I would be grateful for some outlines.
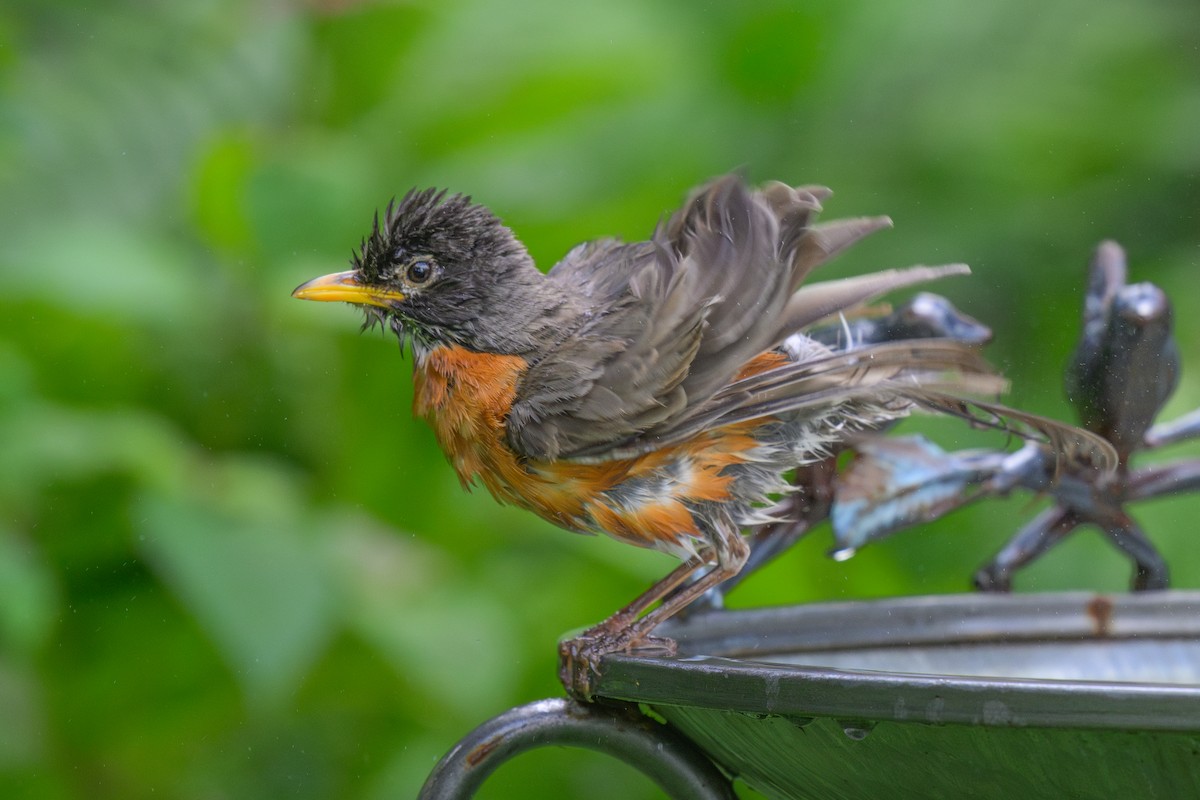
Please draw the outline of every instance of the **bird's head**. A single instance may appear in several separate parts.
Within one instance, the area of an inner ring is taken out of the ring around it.
[[[444,190],[410,190],[400,201],[390,203],[381,222],[377,213],[371,233],[352,256],[350,270],[318,277],[296,288],[291,296],[307,300],[348,302],[359,306],[366,315],[365,328],[380,323],[391,328],[401,340],[426,349],[442,344],[455,344],[486,352],[519,351],[521,310],[534,303],[542,279],[525,248],[492,212],[463,195],[448,196]]]

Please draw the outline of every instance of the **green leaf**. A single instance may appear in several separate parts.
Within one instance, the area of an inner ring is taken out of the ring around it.
[[[134,513],[143,555],[207,631],[235,673],[252,704],[275,704],[293,692],[329,637],[333,621],[328,575],[308,532],[297,520],[232,514],[192,499],[146,494],[136,505]]]
[[[42,695],[37,676],[31,669],[0,659],[0,719],[4,720],[0,728],[0,772],[35,764],[44,757],[46,726],[42,704]]]
[[[348,625],[381,651],[416,691],[413,703],[432,712],[445,705],[469,719],[479,716],[479,710],[501,706],[514,688],[520,658],[515,647],[516,637],[511,612],[494,604],[494,593],[452,568],[439,553],[361,518],[332,518],[327,525],[332,561],[337,565]]]
[[[0,522],[0,652],[27,655],[44,642],[51,631],[60,606],[53,573],[34,547]]]

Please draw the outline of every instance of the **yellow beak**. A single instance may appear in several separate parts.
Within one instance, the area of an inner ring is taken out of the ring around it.
[[[318,277],[299,286],[292,293],[293,298],[316,301],[341,301],[363,305],[371,305],[388,308],[405,299],[405,295],[401,292],[365,285],[359,280],[355,271],[347,271]]]

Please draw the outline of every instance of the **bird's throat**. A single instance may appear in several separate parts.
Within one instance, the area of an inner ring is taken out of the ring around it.
[[[465,485],[496,470],[495,458],[503,449],[506,416],[515,395],[518,382],[528,363],[519,356],[478,353],[463,347],[439,346],[421,354],[414,370],[414,415],[424,419],[433,429],[442,448]]]

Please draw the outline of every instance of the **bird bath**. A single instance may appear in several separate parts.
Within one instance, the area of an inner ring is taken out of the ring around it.
[[[541,743],[584,746],[612,753],[642,769],[676,797],[734,797],[721,775],[689,762],[689,746],[768,797],[855,800],[859,798],[1175,798],[1196,796],[1200,785],[1200,591],[1165,591],[1112,596],[1087,593],[936,596],[705,613],[663,627],[680,645],[675,657],[607,656],[596,685],[598,704],[559,703],[545,713],[568,729],[591,714],[610,720],[609,700],[639,705],[668,724],[647,723],[617,748],[601,732],[558,737],[552,733],[505,751],[499,744],[519,740],[521,732],[487,723],[447,755],[425,787],[422,798],[467,797],[502,759]]]
[[[1130,455],[1200,436],[1200,409],[1158,426],[1152,422],[1178,381],[1178,356],[1166,294],[1149,283],[1128,285],[1124,251],[1109,241],[1098,247],[1089,270],[1082,337],[1068,364],[1068,391],[1090,433],[1114,444],[1115,473],[1095,468],[1102,462],[1052,436],[1015,452],[978,450],[949,453],[922,438],[877,438],[857,443],[855,461],[838,473],[832,456],[822,470],[796,473],[806,502],[782,514],[787,525],[757,531],[754,551],[767,560],[829,515],[841,554],[981,499],[1021,489],[1051,495],[1055,504],[1026,525],[975,578],[981,589],[1009,589],[1012,575],[1084,523],[1095,524],[1135,563],[1134,594],[983,594],[903,598],[736,611],[700,610],[654,629],[678,642],[677,655],[615,654],[602,658],[599,677],[584,686],[570,669],[571,692],[597,702],[547,701],[506,712],[474,731],[443,759],[422,791],[422,798],[467,798],[498,764],[524,750],[549,743],[587,747],[611,754],[639,768],[676,798],[733,799],[732,775],[769,797],[819,800],[1068,798],[1087,800],[1200,797],[1200,591],[1166,591],[1167,565],[1124,507],[1130,502],[1200,490],[1200,460],[1190,458],[1127,469]]]

